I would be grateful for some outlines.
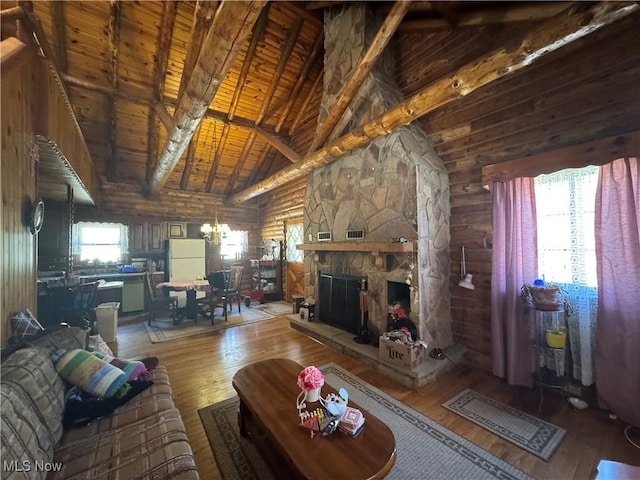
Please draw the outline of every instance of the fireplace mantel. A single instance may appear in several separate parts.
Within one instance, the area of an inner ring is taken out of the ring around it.
[[[337,252],[347,252],[351,251],[364,252],[370,252],[375,258],[375,263],[378,268],[384,268],[385,253],[391,253],[414,252],[415,242],[411,241],[405,242],[373,242],[319,242],[295,245],[297,249],[301,250],[321,252],[326,252],[330,251]]]

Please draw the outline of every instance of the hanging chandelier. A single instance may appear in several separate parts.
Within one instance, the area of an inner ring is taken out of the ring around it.
[[[218,224],[217,207],[215,210],[215,219],[213,227],[208,223],[203,224],[200,229],[203,234],[203,238],[211,244],[218,245],[220,242],[221,235],[221,231],[219,223]]]

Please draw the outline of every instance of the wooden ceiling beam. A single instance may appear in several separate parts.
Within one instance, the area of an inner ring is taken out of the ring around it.
[[[283,48],[276,68],[268,89],[264,98],[255,122],[257,126],[261,123],[265,116],[271,102],[277,86],[280,81],[284,70],[295,45],[298,36],[303,23],[302,17],[297,17],[290,31],[286,43]]]
[[[303,116],[306,111],[311,100],[319,88],[321,84],[323,77],[323,72],[321,71],[316,78],[314,82],[298,112],[289,130],[290,135],[294,135],[298,128],[301,120]]]
[[[254,59],[257,47],[259,43],[263,38],[266,29],[269,7],[269,3],[263,10],[260,15],[252,34],[252,38],[235,88],[231,104],[229,109],[228,116],[230,120],[234,119],[235,113],[241,96],[245,86],[250,67]]]
[[[156,194],[165,184],[187,146],[197,126],[202,120],[220,84],[231,67],[240,48],[248,38],[261,10],[264,6],[265,0],[237,2],[223,2],[218,9],[210,29],[201,47],[200,52],[188,84],[184,90],[184,94],[177,105],[174,117],[174,126],[168,137],[164,148],[159,157],[158,163],[152,172],[148,187],[148,195]]]
[[[173,29],[177,13],[178,1],[167,1],[162,3],[162,13],[160,26],[156,42],[156,47],[154,56],[155,60],[153,70],[153,92],[152,96],[155,102],[149,105],[148,134],[148,138],[147,159],[145,177],[147,182],[156,162],[158,151],[159,133],[156,118],[160,119],[167,131],[171,131],[173,124],[173,120],[164,107],[160,102],[164,96],[165,80],[168,68],[169,55],[173,34]],[[156,107],[159,103],[162,108],[158,110]]]
[[[219,1],[209,1],[197,0],[195,7],[189,45],[183,67],[181,80],[177,97],[179,103],[193,71],[205,36],[210,29]]]
[[[196,132],[190,142],[187,150],[187,154],[185,160],[185,168],[184,168],[180,183],[180,190],[186,190],[188,185],[188,181],[191,173],[195,157],[197,147],[199,140],[200,133],[202,128],[202,122],[198,127]]]
[[[368,143],[381,135],[385,135],[450,102],[462,98],[484,86],[522,69],[564,46],[622,18],[638,10],[640,6],[634,2],[599,2],[579,12],[572,9],[565,15],[550,19],[521,34],[518,45],[515,38],[511,49],[500,48],[486,54],[460,68],[454,73],[424,87],[411,97],[392,108],[377,118],[335,140],[321,149],[305,157],[302,161],[285,168],[249,188],[230,196],[227,201],[233,203],[241,203],[310,173],[315,169],[330,164],[338,158]]]
[[[407,11],[410,2],[396,1],[378,30],[370,45],[348,80],[341,89],[334,104],[327,113],[309,148],[308,153],[314,151],[320,146],[324,144],[342,117],[358,91],[363,84],[392,37]]]
[[[273,135],[267,132],[261,127],[256,126],[251,128],[266,141],[277,150],[284,155],[287,159],[293,163],[300,161],[302,157],[280,139]]]
[[[255,131],[252,131],[244,145],[243,149],[240,156],[237,161],[231,176],[226,186],[225,191],[225,195],[229,195],[233,189],[239,177],[243,167],[250,152],[253,146],[256,136]]]
[[[118,91],[118,58],[121,20],[121,5],[119,1],[115,0],[110,0],[110,13],[108,27],[108,43],[110,55],[109,59],[108,80],[113,91]],[[117,127],[116,123],[117,101],[117,96],[113,95],[109,95],[109,107],[108,111],[109,125],[109,138],[107,143],[108,155],[106,169],[106,176],[109,181],[115,181],[117,170]]]
[[[61,73],[66,73],[68,68],[66,48],[65,15],[65,3],[61,1],[54,1],[50,3],[52,30],[52,39],[55,49],[56,60]]]
[[[571,6],[573,2],[539,2],[534,5],[525,3],[485,8],[459,12],[457,23],[453,26],[457,28],[464,27],[476,27],[538,21],[545,20],[557,15]],[[406,19],[397,30],[402,32],[417,31],[428,31],[433,30],[438,31],[453,28],[447,19],[428,18]]]
[[[323,31],[320,31],[313,48],[305,63],[296,83],[290,95],[286,105],[275,127],[275,132],[279,133],[285,121],[289,115],[293,106],[297,100],[303,85],[308,81],[309,74],[312,67],[316,62],[319,55],[322,51],[324,36]]]
[[[213,142],[214,148],[214,154],[213,158],[209,172],[205,189],[207,193],[211,193],[212,187],[217,174],[217,171],[222,153],[224,151],[230,130],[230,124],[224,124],[220,139],[216,149],[215,142],[215,138],[216,134],[215,123],[214,124],[214,138]]]

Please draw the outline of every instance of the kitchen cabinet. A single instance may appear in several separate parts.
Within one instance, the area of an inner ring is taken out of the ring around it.
[[[129,224],[129,248],[130,254],[162,253],[163,249],[163,243],[167,236],[167,222],[151,221],[140,222],[136,221]]]
[[[70,242],[69,233],[69,220],[68,205],[59,202],[47,201],[45,204],[45,212],[43,225],[38,235],[38,269],[42,271],[53,270],[63,270],[67,268]]]

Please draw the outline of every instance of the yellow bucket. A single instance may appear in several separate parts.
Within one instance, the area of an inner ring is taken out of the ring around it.
[[[545,333],[545,337],[547,345],[552,348],[562,348],[565,346],[566,332],[562,331],[547,330]]]

